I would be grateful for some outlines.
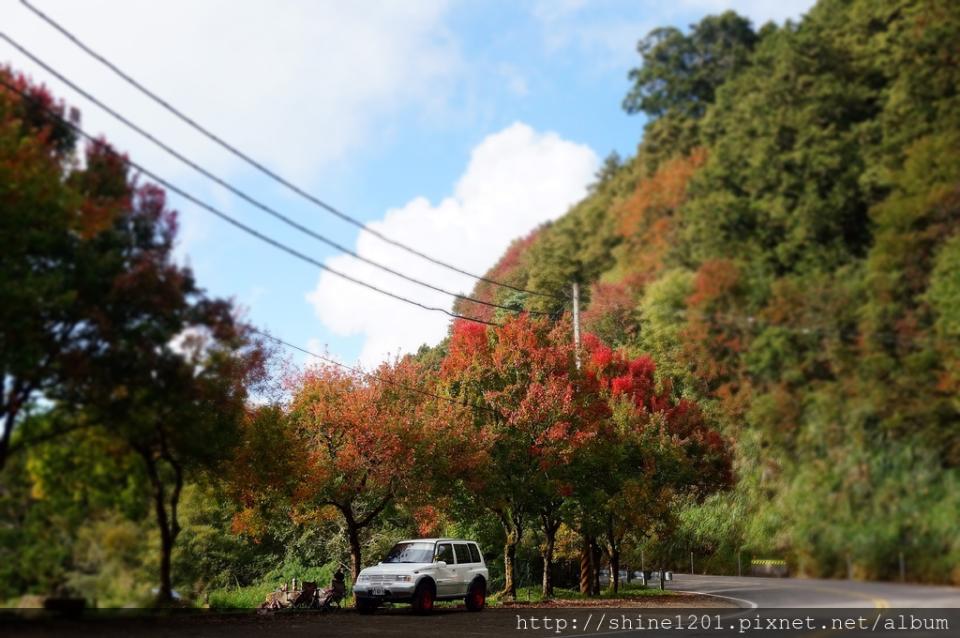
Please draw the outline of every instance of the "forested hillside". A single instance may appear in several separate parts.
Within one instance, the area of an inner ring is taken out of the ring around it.
[[[822,0],[797,24],[754,26],[732,13],[707,18],[689,30],[659,29],[640,42],[641,60],[623,108],[647,117],[646,131],[633,158],[609,157],[588,197],[557,221],[517,240],[488,275],[536,291],[565,294],[574,280],[584,289],[583,328],[633,355],[652,354],[660,383],[701,404],[735,445],[737,486],[683,512],[681,534],[670,543],[712,558],[717,569],[728,567],[738,551],[786,558],[795,572],[812,575],[896,578],[902,553],[909,579],[960,582],[960,211],[960,6],[949,0]],[[479,285],[473,293],[480,299],[562,313],[563,302]],[[458,310],[489,319],[491,308],[463,302]]]

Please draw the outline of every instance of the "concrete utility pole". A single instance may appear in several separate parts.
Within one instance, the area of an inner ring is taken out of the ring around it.
[[[573,313],[573,325],[576,367],[579,370],[581,366],[580,343],[580,330],[579,307],[579,285],[575,281],[572,285]]]

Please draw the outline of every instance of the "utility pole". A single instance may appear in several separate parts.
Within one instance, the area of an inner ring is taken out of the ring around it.
[[[573,282],[572,287],[573,313],[573,327],[574,335],[575,357],[576,366],[579,371],[581,366],[580,343],[580,330],[579,307],[579,286],[577,282]]]

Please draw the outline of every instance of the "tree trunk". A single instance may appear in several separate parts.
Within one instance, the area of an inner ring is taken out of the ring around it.
[[[596,593],[593,586],[595,578],[596,567],[593,552],[593,548],[595,543],[593,537],[587,534],[583,534],[580,557],[580,592],[585,595],[592,595]]]
[[[345,519],[347,536],[351,560],[351,569],[352,581],[355,583],[362,568],[362,549],[360,539],[360,531],[361,527],[356,520],[353,513],[352,507],[339,506]]]
[[[12,434],[13,425],[15,416],[15,413],[12,409],[6,412],[3,425],[3,431],[0,435],[0,470],[2,470],[4,466],[8,455],[8,451]]]
[[[150,451],[142,451],[141,454],[147,466],[147,476],[153,489],[153,504],[157,519],[157,525],[160,529],[160,588],[157,593],[157,602],[162,603],[168,603],[173,601],[173,548],[181,529],[177,519],[177,502],[180,496],[179,488],[175,487],[170,497],[170,512],[167,511],[167,497],[156,461]],[[179,487],[183,484],[179,469],[175,467]]]
[[[606,535],[606,543],[604,549],[607,555],[610,566],[610,574],[609,589],[615,593],[619,591],[620,551],[620,539],[618,539],[614,526],[612,516],[608,520]]]
[[[378,505],[361,518],[357,520],[352,503],[344,503],[333,501],[325,501],[324,505],[332,505],[340,511],[344,518],[347,534],[347,538],[350,549],[351,563],[351,572],[354,583],[362,569],[362,548],[360,538],[360,532],[369,525],[378,517],[391,501],[393,497],[390,492],[381,499]]]
[[[351,571],[353,582],[357,582],[356,581],[362,568],[362,562],[361,545],[359,535],[359,530],[354,525],[347,529],[350,549],[351,563]]]
[[[515,530],[507,531],[507,537],[504,546],[504,586],[502,594],[505,599],[515,599],[517,586],[516,588],[515,572],[516,552],[519,541]]]
[[[602,555],[602,551],[595,537],[591,537],[590,541],[591,555],[591,562],[592,580],[591,595],[599,595],[601,590],[599,573]]]
[[[158,602],[163,603],[169,603],[173,600],[172,577],[172,554],[174,541],[165,523],[165,509],[161,501],[156,502],[158,522],[160,526],[161,535],[160,585],[157,597]]]
[[[610,589],[615,593],[619,591],[619,586],[620,556],[620,552],[619,548],[615,548],[610,553],[609,557],[611,574]]]
[[[167,454],[167,459],[175,473],[175,486],[170,495],[169,512],[165,489],[152,450],[142,448],[139,452],[145,463],[149,480],[153,489],[154,508],[161,538],[160,582],[157,597],[157,601],[162,604],[173,602],[172,573],[172,552],[180,529],[177,517],[177,507],[180,493],[183,484],[182,469]]]
[[[540,512],[540,520],[545,539],[540,548],[541,555],[543,562],[542,597],[545,599],[553,597],[553,584],[552,573],[554,561],[556,538],[561,522],[556,515],[560,505],[554,502],[547,505]]]
[[[516,562],[516,551],[522,537],[522,522],[517,514],[502,510],[495,512],[499,518],[505,534],[504,553],[504,585],[501,595],[506,600],[513,600],[516,596],[517,585],[515,576]]]
[[[560,525],[559,521],[546,514],[541,514],[541,520],[545,539],[544,543],[541,547],[541,555],[543,562],[542,596],[545,599],[553,597],[553,591],[552,568],[553,570],[556,536]]]
[[[0,434],[0,471],[4,467],[9,454],[10,443],[12,438],[12,433],[16,419],[24,402],[24,395],[26,392],[29,397],[29,391],[25,390],[23,382],[15,379],[7,396],[0,396],[3,403],[3,430]]]

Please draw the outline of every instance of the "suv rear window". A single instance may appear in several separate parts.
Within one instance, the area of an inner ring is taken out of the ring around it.
[[[458,543],[454,545],[457,562],[459,564],[469,563],[472,562],[467,545],[462,543]]]
[[[473,563],[478,563],[482,562],[480,553],[478,547],[472,543],[468,545],[471,558]]]

